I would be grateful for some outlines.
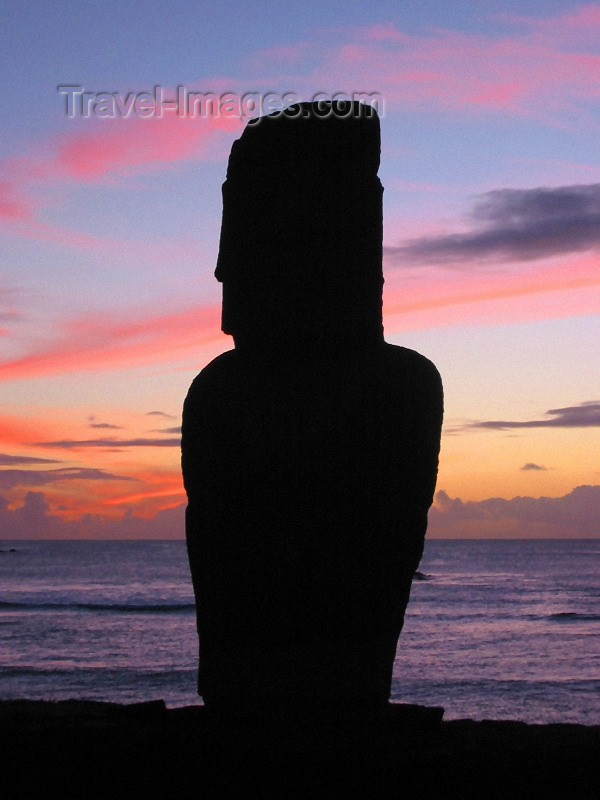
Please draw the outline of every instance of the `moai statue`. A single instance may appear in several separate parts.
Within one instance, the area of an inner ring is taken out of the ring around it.
[[[200,651],[198,687],[207,707],[242,710],[381,708],[389,700],[393,662],[414,573],[420,561],[436,479],[443,404],[441,380],[434,364],[414,351],[384,342],[382,324],[382,187],[377,176],[380,154],[379,118],[373,108],[358,103],[302,104],[250,122],[232,148],[223,193],[223,218],[216,276],[223,286],[222,330],[233,337],[235,347],[212,361],[193,381],[184,405],[182,443],[183,476],[188,497],[186,537],[196,600]]]

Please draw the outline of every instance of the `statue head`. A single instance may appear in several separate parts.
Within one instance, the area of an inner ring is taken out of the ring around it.
[[[318,339],[366,334],[376,328],[381,338],[382,246],[382,188],[377,175],[380,153],[379,117],[373,108],[357,102],[320,103],[299,103],[277,113],[251,120],[232,148],[223,190],[223,216],[216,278],[223,283],[223,331],[240,340],[265,340],[271,337]]]

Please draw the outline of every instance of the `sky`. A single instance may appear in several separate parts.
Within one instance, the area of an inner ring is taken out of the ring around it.
[[[213,358],[234,345],[219,329],[221,290],[213,275],[220,237],[221,193],[229,150],[249,118],[297,99],[360,94],[377,105],[381,117],[384,200],[384,321],[386,340],[419,351],[435,362],[444,380],[446,411],[436,500],[430,515],[431,537],[600,537],[600,388],[597,352],[600,330],[600,5],[553,0],[473,3],[309,0],[186,2],[176,4],[5,0],[0,19],[0,103],[3,135],[0,144],[0,529],[1,538],[182,538],[185,497],[180,474],[179,438],[182,403],[193,376]],[[219,101],[194,116],[175,100],[214,92]]]

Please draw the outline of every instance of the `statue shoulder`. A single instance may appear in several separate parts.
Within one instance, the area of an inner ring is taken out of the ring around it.
[[[436,391],[442,394],[442,382],[440,374],[433,362],[416,351],[397,345],[385,343],[385,355],[389,365],[394,371],[398,371],[405,376],[409,374],[416,386],[422,386],[423,390]]]
[[[219,355],[206,365],[193,380],[187,393],[186,402],[196,400],[203,396],[209,395],[216,391],[222,391],[229,384],[234,383],[240,370],[239,358],[235,350],[230,350]]]

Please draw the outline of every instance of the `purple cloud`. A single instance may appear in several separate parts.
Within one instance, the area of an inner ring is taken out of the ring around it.
[[[563,497],[515,497],[511,499],[492,498],[481,501],[463,501],[459,498],[452,498],[442,490],[436,494],[436,501],[429,513],[429,533],[435,537],[462,538],[600,538],[600,485],[585,485],[577,487]]]
[[[120,448],[131,447],[176,447],[180,446],[180,439],[151,439],[147,438],[125,439],[107,438],[109,439],[69,440],[60,440],[56,441],[32,443],[33,446],[55,448],[60,448],[67,449],[89,447],[105,447],[112,448],[116,447]]]
[[[85,468],[78,468],[72,467],[47,470],[30,470],[12,469],[0,470],[0,488],[9,489],[18,486],[41,486],[56,482],[68,480],[124,480],[129,481],[135,479],[124,476],[120,476],[109,473],[101,469]]]
[[[563,428],[582,427],[600,427],[600,401],[588,401],[575,406],[552,409],[545,412],[548,418],[544,419],[522,421],[514,420],[510,421],[504,420],[496,420],[476,422],[463,426],[462,430],[471,428],[504,430],[522,428],[557,427]]]
[[[31,491],[26,494],[22,506],[12,511],[8,509],[8,502],[0,495],[0,529],[5,540],[28,539],[34,537],[42,539],[182,539],[184,535],[184,520],[185,504],[159,512],[151,519],[137,517],[128,512],[123,517],[115,518],[98,515],[85,515],[79,520],[64,520],[50,513],[44,493]]]
[[[9,466],[21,464],[25,464],[62,463],[58,460],[54,459],[49,459],[38,457],[4,454],[0,453],[0,466]]]
[[[584,251],[600,247],[600,184],[547,188],[494,190],[480,196],[469,215],[474,228],[470,231],[440,236],[425,237],[409,240],[397,247],[384,247],[384,254],[390,259],[399,263],[460,264],[485,260],[507,261],[527,261],[564,253]]]
[[[174,426],[176,427],[172,427],[164,429],[153,429],[152,433],[153,432],[156,432],[172,434],[181,434],[181,426]]]

